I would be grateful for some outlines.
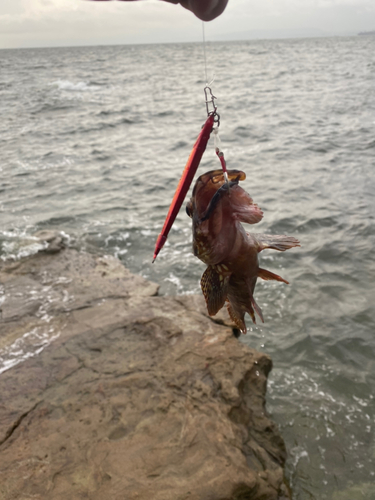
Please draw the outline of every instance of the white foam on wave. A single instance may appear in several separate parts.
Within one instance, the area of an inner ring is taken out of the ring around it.
[[[166,281],[170,282],[176,286],[177,288],[181,288],[181,282],[180,278],[176,276],[176,275],[171,272],[170,272],[168,277],[167,277],[163,280]]]
[[[33,236],[26,234],[26,230],[19,230],[15,229],[14,231],[4,231],[0,232],[0,239],[3,239],[0,249],[0,259],[3,261],[16,260],[33,255],[46,248],[48,244],[39,240],[39,239]]]
[[[309,455],[307,451],[300,446],[297,446],[290,450],[291,455],[293,458],[293,463],[294,467],[296,467],[300,460],[305,458],[306,459],[309,461],[310,461]]]
[[[63,297],[56,285],[69,283],[71,279],[64,276],[59,276],[55,281],[51,282],[49,276],[44,276],[42,286],[27,285],[22,288],[22,291],[12,292],[11,288],[7,295],[6,285],[0,285],[0,306],[9,299],[10,304],[17,302],[24,304],[35,304],[38,309],[34,314],[35,318],[26,326],[25,325],[16,339],[9,339],[5,338],[0,349],[0,374],[26,360],[39,354],[48,346],[59,337],[62,330],[67,325],[60,322],[53,322],[55,317],[54,312],[56,305],[62,301],[66,306],[70,301],[74,300],[74,296],[69,294],[67,290],[62,290]],[[66,234],[61,232],[60,235]]]
[[[30,256],[35,254],[42,250],[46,249],[49,243],[43,242],[44,243],[36,242],[30,244],[26,244],[20,248],[17,248],[18,244],[15,242],[4,242],[2,250],[5,253],[0,256],[3,261],[12,260],[18,260],[22,258]]]
[[[36,171],[38,172],[43,170],[58,169],[66,166],[70,167],[70,166],[75,164],[75,159],[70,158],[67,156],[60,156],[56,155],[55,157],[47,160],[38,158],[33,160],[34,161],[17,160],[16,163],[23,171]]]
[[[17,338],[12,344],[0,350],[0,374],[15,366],[29,358],[33,357],[39,354],[50,344],[59,337],[60,332],[55,332],[53,327],[48,328],[46,329],[42,327],[36,327],[25,333],[22,337]]]
[[[8,261],[14,261],[34,255],[39,252],[46,249],[48,246],[48,242],[42,240],[35,236],[30,235],[26,233],[27,229],[19,230],[15,229],[14,231],[0,231],[0,240],[3,240],[0,246],[0,259],[5,262]],[[71,236],[63,231],[59,231],[58,235],[61,236],[66,246],[70,246],[72,240]]]
[[[68,80],[57,80],[51,83],[51,85],[53,85],[57,86],[60,90],[71,91],[83,91],[90,90],[90,85],[85,82],[81,81],[76,83],[74,83]]]
[[[6,299],[5,295],[4,286],[0,284],[0,308],[5,301],[5,297]]]

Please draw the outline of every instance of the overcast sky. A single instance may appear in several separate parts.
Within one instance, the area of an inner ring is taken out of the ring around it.
[[[92,2],[85,0],[0,0],[0,48],[114,44],[195,41],[202,41],[202,23],[191,13],[181,7],[156,0],[148,0],[133,2]],[[236,38],[236,33],[246,36],[243,32],[248,33],[250,37],[297,36],[320,34],[335,35],[355,34],[360,31],[375,30],[375,0],[230,0],[227,9],[219,18],[205,25],[207,39]]]

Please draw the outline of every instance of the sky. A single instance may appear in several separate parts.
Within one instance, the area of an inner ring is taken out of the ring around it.
[[[159,0],[147,0],[132,2],[91,2],[87,0],[0,0],[0,48],[41,47],[91,45],[154,43],[167,43],[191,41],[201,42],[202,38],[202,23],[190,12],[177,5],[170,4]],[[217,19],[205,24],[206,40],[221,40],[255,38],[277,38],[295,36],[315,36],[354,35],[361,31],[375,30],[375,0],[229,0],[226,11]]]

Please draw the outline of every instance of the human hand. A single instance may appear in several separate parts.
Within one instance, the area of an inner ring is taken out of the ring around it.
[[[163,0],[167,2],[176,4],[180,3],[183,7],[189,10],[194,13],[197,17],[203,21],[210,21],[222,14],[226,7],[228,0]],[[94,0],[97,1],[110,1],[108,0]],[[123,1],[134,1],[132,0],[120,0]]]
[[[197,17],[203,21],[210,21],[222,14],[226,7],[228,0],[163,0],[175,4],[179,3],[185,8],[189,10],[194,13]]]

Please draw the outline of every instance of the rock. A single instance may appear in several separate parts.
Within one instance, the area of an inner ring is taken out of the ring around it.
[[[273,365],[270,358],[238,342],[228,321],[224,317],[213,319],[207,316],[203,298],[199,296],[158,297],[158,286],[133,275],[112,257],[96,257],[67,248],[55,254],[40,254],[16,263],[0,265],[0,277],[3,293],[0,345],[4,350],[31,331],[45,331],[45,343],[25,360],[2,374],[0,378],[0,498],[6,500],[26,499],[45,500],[109,499],[114,500],[285,500],[291,498],[284,479],[285,446],[277,429],[265,411],[266,378]]]
[[[60,232],[49,230],[42,230],[37,232],[34,236],[40,240],[40,242],[45,244],[42,251],[46,253],[57,253],[63,249],[64,249],[66,245],[64,239],[64,234]]]

